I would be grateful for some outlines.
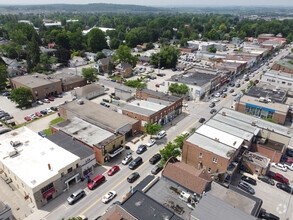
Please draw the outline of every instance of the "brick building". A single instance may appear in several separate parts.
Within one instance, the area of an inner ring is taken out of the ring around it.
[[[108,58],[103,58],[98,60],[94,66],[95,70],[96,69],[99,73],[101,69],[102,71],[103,72],[107,72],[109,67],[109,63],[111,65],[113,65],[113,61],[112,61],[111,57],[106,57]]]
[[[164,125],[175,117],[176,102],[171,102],[150,97],[146,100],[148,101],[142,100],[136,100],[124,106],[121,110],[123,115],[127,115],[129,117],[139,120],[139,127],[140,131],[145,132],[145,124],[150,122],[154,123],[158,123],[162,125]]]
[[[115,68],[120,71],[121,76],[124,78],[132,76],[132,66],[130,64],[126,63],[122,62],[124,63],[121,63]]]
[[[287,73],[293,74],[293,64],[290,63],[289,60],[282,59],[277,61],[276,61],[271,69],[273,70],[286,72]]]
[[[73,88],[85,86],[87,83],[86,79],[83,78],[83,77],[76,75],[64,73],[56,73],[49,76],[55,79],[59,79],[61,82],[62,87],[62,91],[68,91],[73,89]]]
[[[26,75],[15,77],[10,79],[10,83],[12,87],[12,89],[20,88],[21,87],[28,88],[31,90],[33,97],[34,101],[46,98],[48,96],[49,96],[62,93],[62,84],[60,79],[53,78],[49,76],[42,74],[35,73],[35,74],[30,75]]]

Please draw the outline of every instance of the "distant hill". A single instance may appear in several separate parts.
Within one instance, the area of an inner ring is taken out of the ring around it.
[[[103,12],[126,13],[142,13],[161,12],[166,10],[166,9],[151,7],[135,5],[114,4],[100,3],[94,3],[92,4],[60,4],[38,5],[25,5],[3,6],[5,5],[0,6],[0,8],[6,12],[6,13],[19,11],[20,12],[30,11],[31,12],[36,11],[41,12],[39,11],[49,12],[47,11],[55,12],[59,11],[60,12],[72,12],[83,13],[88,12],[86,13],[99,12]]]

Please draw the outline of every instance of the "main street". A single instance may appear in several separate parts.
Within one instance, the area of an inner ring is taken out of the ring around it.
[[[167,136],[148,149],[146,152],[140,155],[143,159],[144,163],[134,171],[130,170],[128,167],[121,164],[122,157],[116,159],[115,163],[120,166],[120,171],[113,176],[109,177],[106,174],[107,170],[105,168],[103,173],[106,177],[107,181],[93,191],[88,190],[85,183],[77,187],[83,186],[86,192],[86,196],[82,200],[71,206],[68,205],[66,201],[67,196],[75,190],[72,189],[57,198],[46,206],[45,210],[49,213],[46,217],[46,219],[51,220],[73,217],[75,217],[82,214],[86,216],[91,220],[103,214],[106,209],[115,201],[122,201],[123,197],[130,191],[130,186],[134,187],[138,183],[147,176],[151,174],[151,170],[154,166],[149,163],[148,160],[161,149],[170,141],[171,141],[184,131],[189,130],[194,127],[196,128],[200,126],[199,119],[203,117],[207,120],[211,117],[209,105],[209,102],[204,102],[196,103],[190,101],[187,108],[184,108],[184,112],[178,117],[174,119],[171,127],[170,123],[164,126],[163,129],[167,131]],[[215,108],[218,110],[224,107],[230,108],[233,103],[234,98],[230,92],[227,97],[221,100],[217,103]],[[117,197],[107,205],[103,204],[101,200],[104,195],[111,190],[117,191]],[[262,73],[269,66],[263,65],[252,74],[256,74],[249,80],[259,80]],[[140,178],[133,184],[128,183],[126,179],[133,172],[137,172],[140,174]],[[249,84],[249,82],[244,81],[240,75],[241,83],[241,88],[233,88],[238,95],[242,89],[246,89]],[[277,57],[272,58],[275,61],[288,53],[286,50],[282,50]],[[134,151],[133,155],[135,159],[137,155]],[[113,83],[109,81],[109,86]]]

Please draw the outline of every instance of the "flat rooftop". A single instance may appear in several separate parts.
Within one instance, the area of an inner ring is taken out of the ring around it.
[[[61,82],[61,80],[59,79],[53,78],[44,74],[34,73],[35,74],[31,74],[20,76],[18,76],[10,79],[12,80],[26,86],[30,88],[34,88],[42,86],[49,85],[56,82]]]
[[[220,156],[225,158],[230,159],[231,155],[236,151],[234,147],[231,147],[222,143],[215,141],[215,140],[198,133],[194,133],[189,137],[185,140],[190,143],[198,146],[201,148],[214,153]]]
[[[53,127],[58,130],[60,130],[77,139],[82,141],[91,146],[96,145],[112,136],[114,136],[114,134],[110,132],[92,124],[85,121],[76,117],[73,117],[73,118],[66,120],[52,126]]]
[[[217,116],[225,112],[225,116],[220,115],[225,118],[229,119],[230,118],[235,120],[233,121],[240,121],[245,123],[254,129],[260,128],[268,130],[272,130],[276,133],[280,134],[287,137],[291,137],[292,135],[292,131],[288,128],[284,126],[273,123],[259,118],[251,115],[246,114],[227,108],[223,108],[214,116]],[[255,126],[253,125],[252,124],[253,121],[255,124]]]
[[[277,60],[274,64],[276,64],[291,70],[293,70],[293,64],[289,63],[288,60],[284,59],[279,59],[281,60]]]
[[[69,136],[62,132],[59,132],[55,133],[46,137],[48,139],[59,146],[70,152],[79,157],[81,158],[79,159],[84,159],[96,153],[95,152],[95,151],[87,147],[83,144],[73,139]]]
[[[137,89],[140,91],[147,94],[162,98],[162,99],[167,100],[173,102],[175,102],[181,99],[181,97],[178,97],[170,95],[167,94],[162,92],[152,90],[150,89],[144,88],[142,89]]]
[[[261,102],[260,103],[259,98],[254,97],[246,95],[245,95],[240,98],[240,103],[250,104],[253,107],[257,107],[255,108],[262,107],[263,110],[282,112],[286,114],[287,114],[288,110],[289,110],[289,106],[285,104],[273,102],[266,102],[268,103]]]
[[[1,135],[0,144],[0,162],[23,181],[26,184],[31,188],[37,187],[48,180],[58,176],[61,169],[73,163],[78,163],[80,158],[47,139],[40,136],[36,133],[26,127],[22,127],[13,131]],[[17,147],[13,147],[10,141],[22,143]],[[18,153],[13,156],[10,156],[16,149]],[[50,171],[48,167],[49,163],[51,167]]]
[[[217,75],[204,73],[200,72],[195,72],[197,73],[192,73],[176,75],[172,76],[171,78],[166,81],[168,81],[176,83],[183,83],[189,85],[198,86],[202,86],[208,83],[213,79],[217,77]]]
[[[62,85],[63,84],[65,85],[74,83],[79,82],[85,80],[83,77],[73,74],[65,73],[56,73],[49,76],[57,80],[58,80],[58,79],[62,81]]]
[[[123,107],[122,110],[127,110],[127,111],[142,115],[146,116],[150,116],[165,108],[167,106],[163,104],[156,104],[158,103],[142,100],[136,100],[134,101],[133,101]],[[156,100],[160,101],[159,99]],[[162,101],[164,101],[163,99]]]
[[[283,89],[280,89],[280,87],[277,91],[276,87],[267,83],[262,82],[255,86],[251,87],[245,94],[249,96],[255,97],[258,98],[262,97],[268,99],[272,100],[274,102],[280,103],[284,103],[286,99],[287,90]]]
[[[131,87],[126,86],[122,84],[117,85],[115,86],[115,90],[118,89],[116,90],[120,90],[124,92],[133,93],[137,90],[136,89]]]
[[[212,119],[209,119],[205,124],[209,126],[217,129],[235,136],[250,142],[252,139],[254,135],[252,132],[250,132],[240,129],[242,128],[237,128],[227,124],[223,123],[223,122]]]
[[[244,139],[240,138],[228,133],[213,127],[203,124],[203,125],[199,127],[196,131],[196,133],[198,133],[217,141],[229,146],[237,150],[242,144],[244,141]]]
[[[270,77],[276,79],[283,80],[287,82],[293,82],[293,75],[289,73],[283,72],[272,70],[266,72],[262,75],[265,76]],[[282,87],[282,83],[281,86],[279,87]]]
[[[138,122],[137,120],[123,115],[110,110],[109,109],[102,106],[93,102],[83,99],[81,100],[85,103],[81,105],[76,102],[78,101],[73,101],[66,104],[59,106],[63,108],[72,113],[76,116],[83,119],[104,129],[110,130],[114,132],[116,132],[116,131],[121,133],[126,132],[130,129],[132,125]]]

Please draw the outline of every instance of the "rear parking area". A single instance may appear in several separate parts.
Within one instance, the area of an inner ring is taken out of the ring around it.
[[[278,183],[278,182],[274,180],[275,184],[274,186],[271,185],[261,181],[256,178],[253,178],[257,180],[257,185],[255,186],[249,184],[253,189],[254,187],[255,192],[254,196],[259,198],[263,201],[262,208],[266,210],[266,211],[275,215],[282,219],[286,220],[287,219],[293,219],[293,206],[292,195],[276,187],[276,183]],[[288,179],[291,187],[292,187],[293,183],[293,171],[288,170],[287,172],[284,172],[273,167],[271,167],[270,170],[276,173],[280,173],[281,174]],[[232,185],[238,186],[237,185],[239,182],[242,175],[241,174],[237,174],[235,178],[233,180]]]

